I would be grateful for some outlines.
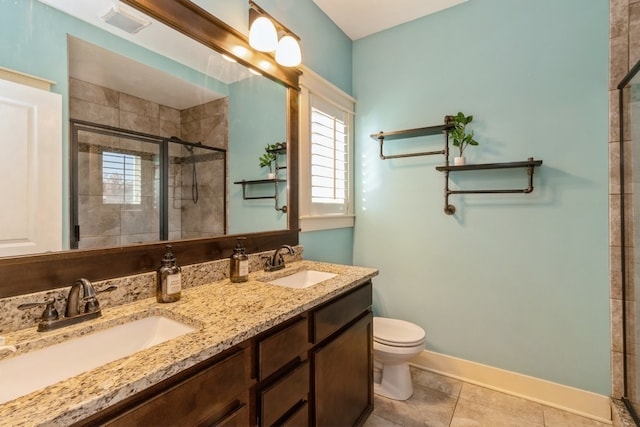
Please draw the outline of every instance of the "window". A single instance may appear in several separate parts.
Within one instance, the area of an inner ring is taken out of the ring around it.
[[[140,156],[104,151],[102,157],[103,204],[132,204],[139,205],[141,202],[141,161]]]
[[[325,81],[315,73],[305,70],[301,80],[301,130],[300,169],[300,220],[302,231],[307,231],[354,226],[352,193],[352,134],[354,99]]]

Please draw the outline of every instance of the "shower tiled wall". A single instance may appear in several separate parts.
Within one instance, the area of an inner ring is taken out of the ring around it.
[[[157,194],[146,187],[142,193],[147,195],[136,207],[103,203],[101,155],[102,150],[109,147],[124,152],[141,154],[143,181],[148,186],[158,186],[157,145],[85,132],[80,137],[79,162],[91,171],[89,178],[79,177],[79,205],[87,214],[80,216],[80,248],[101,247],[158,240],[159,220]],[[70,118],[165,137],[175,136],[187,141],[196,142],[227,149],[227,102],[224,98],[182,111],[93,84],[70,78]],[[183,147],[177,144],[170,144],[169,193],[169,239],[224,235],[224,193],[226,189],[223,165],[224,156],[197,149],[198,189],[201,198],[198,204],[186,203],[192,199],[192,165],[187,162],[189,155]],[[214,175],[218,182],[213,184]]]
[[[225,214],[225,204],[226,180],[223,169],[225,153],[215,154],[209,151],[200,150],[195,149],[198,184],[197,189],[198,203],[194,203],[193,172],[191,168],[194,164],[187,164],[182,169],[182,205],[181,226],[183,238],[191,238],[224,235],[226,231],[223,219]],[[181,136],[185,140],[223,149],[228,149],[228,120],[226,119],[228,110],[228,98],[222,98],[181,111]]]

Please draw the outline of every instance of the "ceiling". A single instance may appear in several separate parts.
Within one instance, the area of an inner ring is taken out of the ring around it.
[[[459,4],[468,0],[340,0],[313,0],[325,14],[353,40],[359,39],[380,31],[414,20],[422,17]]]

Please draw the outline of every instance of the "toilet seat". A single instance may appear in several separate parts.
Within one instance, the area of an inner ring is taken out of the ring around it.
[[[425,340],[425,332],[421,327],[409,322],[397,319],[374,317],[373,322],[373,340],[384,345],[394,347],[414,347],[423,344]]]

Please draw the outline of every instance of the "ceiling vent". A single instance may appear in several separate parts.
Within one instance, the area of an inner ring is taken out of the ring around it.
[[[114,5],[105,15],[101,16],[101,20],[107,23],[115,26],[129,33],[134,34],[138,32],[149,25],[151,22],[142,18],[132,15],[134,14],[129,13],[116,5]]]

